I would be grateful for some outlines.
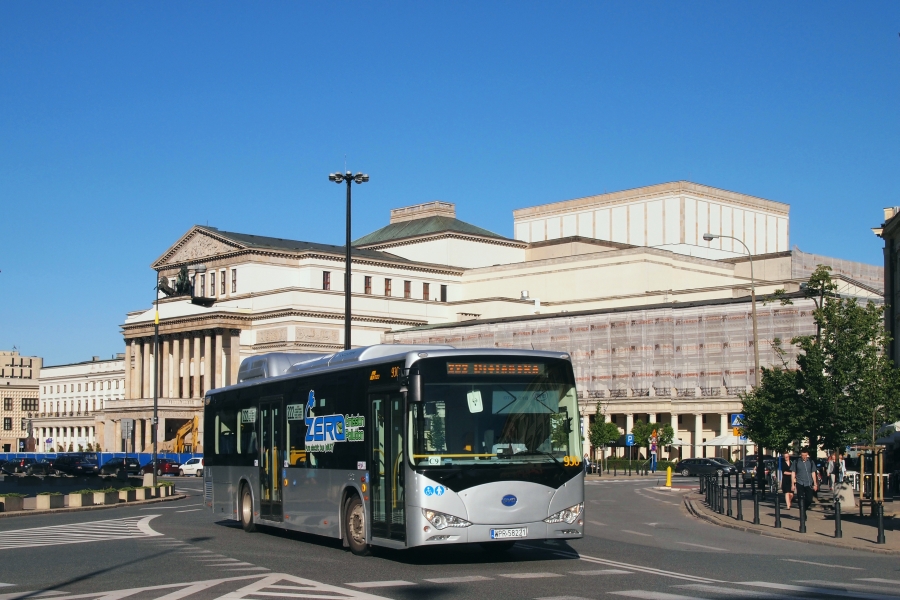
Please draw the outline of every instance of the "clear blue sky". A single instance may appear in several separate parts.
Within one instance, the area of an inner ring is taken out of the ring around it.
[[[127,312],[150,305],[154,280],[149,264],[195,222],[234,231],[340,244],[343,238],[343,191],[325,178],[345,165],[371,174],[371,182],[355,190],[354,238],[386,224],[390,208],[436,199],[455,202],[460,219],[512,236],[512,209],[682,178],[791,204],[791,242],[803,250],[879,264],[882,246],[869,229],[881,223],[881,207],[900,203],[898,192],[900,125],[900,3],[480,2],[5,2],[0,6],[0,348],[17,347],[54,365],[124,350],[119,327]]]

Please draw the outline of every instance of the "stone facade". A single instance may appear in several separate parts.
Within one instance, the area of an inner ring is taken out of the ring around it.
[[[34,439],[30,435],[32,418],[38,414],[38,379],[42,363],[41,357],[21,356],[17,350],[0,351],[0,413],[0,452],[13,452],[29,450],[34,447]]]

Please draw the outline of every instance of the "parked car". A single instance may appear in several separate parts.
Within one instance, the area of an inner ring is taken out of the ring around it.
[[[203,476],[203,458],[194,457],[190,459],[179,467],[179,475],[185,476],[186,475]]]
[[[723,459],[699,458],[681,459],[675,466],[674,471],[684,476],[715,474],[732,474],[736,472],[735,467]]]
[[[91,460],[79,454],[62,454],[49,461],[51,465],[51,471],[57,475],[64,474],[76,476],[83,475],[96,475],[99,471],[99,466],[96,460]]]
[[[28,466],[35,462],[35,459],[31,458],[17,458],[6,461],[0,468],[1,471],[7,474],[12,474],[25,473]]]
[[[137,475],[141,473],[141,467],[137,457],[128,457],[126,458],[113,458],[107,461],[100,469],[100,475],[115,475],[120,471],[124,469],[128,475],[132,474]]]
[[[745,459],[745,465],[742,471],[742,482],[749,484],[754,479],[758,477],[756,467],[757,469],[757,464],[755,460],[752,461]],[[775,459],[766,459],[764,454],[764,477],[766,481],[768,481],[769,475],[776,470],[776,464]]]
[[[46,459],[39,459],[27,466],[25,472],[26,475],[49,475],[54,471],[51,462]]]
[[[157,463],[157,475],[169,474],[178,476],[179,472],[180,463],[168,458],[158,458]],[[153,468],[152,461],[140,469],[143,474],[152,473]]]

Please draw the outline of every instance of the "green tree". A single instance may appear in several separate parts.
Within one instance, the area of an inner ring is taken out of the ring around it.
[[[599,405],[598,404],[597,416],[594,422],[590,424],[588,431],[588,437],[592,446],[596,448],[603,448],[607,447],[619,439],[621,434],[618,427],[613,423],[606,421],[605,415],[601,414]]]
[[[900,404],[897,399],[898,371],[887,355],[889,337],[884,328],[884,308],[871,302],[861,306],[854,298],[841,298],[826,266],[819,266],[804,287],[805,295],[815,303],[814,318],[817,334],[797,337],[790,341],[799,349],[796,368],[791,370],[781,351],[782,365],[771,369],[762,369],[760,385],[743,396],[744,433],[761,446],[782,451],[787,450],[791,443],[804,441],[814,448],[839,449],[858,440],[871,442],[873,413],[878,423],[895,420],[900,416]],[[781,297],[782,304],[791,304],[789,298]],[[775,339],[776,352],[780,349],[779,341]]]
[[[674,431],[670,424],[662,423],[645,423],[641,421],[636,421],[633,426],[631,432],[634,436],[636,446],[647,448],[649,454],[649,440],[653,432],[657,431],[657,443],[659,448],[669,446],[674,438]]]

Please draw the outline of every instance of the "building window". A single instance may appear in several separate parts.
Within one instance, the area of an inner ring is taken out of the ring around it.
[[[96,382],[92,382],[92,391],[96,391]]]
[[[5,417],[3,420],[3,429],[6,431],[11,431],[12,429],[12,418],[10,417]]]
[[[115,387],[115,389],[119,389],[119,380],[116,380]]]
[[[365,276],[364,279],[364,293],[368,295],[372,293],[372,277],[370,276]]]
[[[225,295],[226,293],[226,274],[224,270],[220,272],[220,295]]]
[[[428,283],[423,283],[423,299],[427,301],[428,300],[430,299],[430,284]]]
[[[200,279],[200,283],[199,294],[201,297],[205,297],[206,293],[206,276],[205,274],[201,274]]]
[[[405,282],[404,280],[404,298],[408,299],[411,298],[411,281],[406,280]]]
[[[236,269],[232,269],[231,272],[231,293],[236,293],[237,291],[237,274]]]
[[[324,290],[331,290],[331,272],[327,271],[323,271],[322,288]]]
[[[446,303],[447,301],[447,285],[441,285],[440,290],[440,301]]]
[[[209,287],[210,292],[209,296],[214,297],[216,294],[216,274],[217,273],[214,272],[210,273],[210,289]]]
[[[4,398],[3,402],[3,406],[4,410],[11,411],[13,408],[13,399],[11,398]]]
[[[21,402],[22,410],[28,412],[26,411],[36,412],[38,411],[39,401],[37,398],[23,398]]]
[[[194,275],[190,277],[191,289],[191,294],[192,296],[196,296],[196,275]]]
[[[22,431],[26,431],[27,429],[27,419],[25,418],[21,418],[20,426],[20,430]]]
[[[79,383],[78,386],[78,392],[81,392],[81,388],[82,384]]]
[[[384,280],[384,295],[388,297],[392,295],[392,291],[391,287],[392,281],[389,277]]]

